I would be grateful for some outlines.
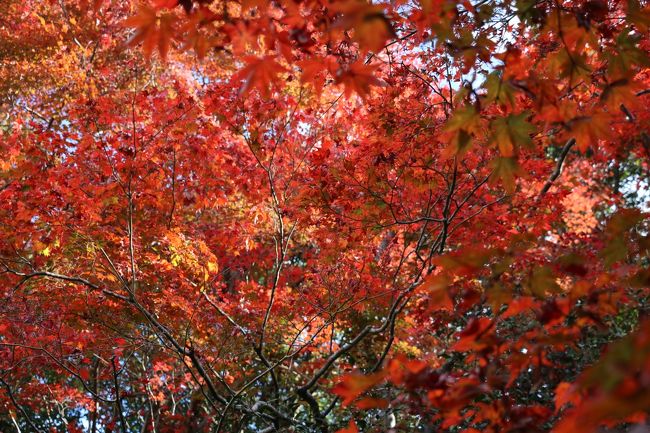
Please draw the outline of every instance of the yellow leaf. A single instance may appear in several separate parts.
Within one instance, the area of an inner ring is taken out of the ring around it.
[[[44,27],[46,27],[47,23],[46,23],[45,19],[38,14],[34,13],[34,17],[35,15],[43,26]]]

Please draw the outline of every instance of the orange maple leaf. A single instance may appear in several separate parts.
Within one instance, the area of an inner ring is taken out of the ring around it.
[[[328,72],[333,75],[336,71],[336,62],[333,58],[328,58],[324,60],[319,59],[315,60],[309,59],[298,62],[298,65],[302,71],[301,78],[301,83],[305,84],[307,83],[311,83],[317,95],[320,95],[324,86],[327,73]]]
[[[332,26],[333,29],[354,29],[353,40],[359,44],[360,48],[364,51],[369,51],[378,52],[384,48],[386,41],[395,36],[395,33],[389,19],[385,16],[383,5],[375,5],[364,2],[341,2],[333,4],[333,10],[341,15]]]
[[[568,124],[570,130],[569,134],[576,139],[576,142],[581,152],[585,152],[589,147],[591,145],[597,144],[599,140],[606,139],[611,133],[609,126],[609,116],[604,113],[597,113],[591,116],[578,116],[569,121]]]
[[[349,422],[348,427],[341,429],[338,430],[334,433],[358,433],[358,428],[355,422],[352,418]]]
[[[250,56],[245,58],[246,66],[232,77],[233,81],[243,80],[244,82],[240,88],[239,95],[244,95],[256,88],[261,92],[263,96],[268,97],[270,93],[270,88],[277,78],[278,74],[286,71],[286,68],[279,64],[273,56],[266,56],[261,58]]]
[[[163,13],[159,15],[156,9],[150,6],[143,4],[140,8],[138,14],[125,20],[122,24],[126,27],[131,27],[136,29],[128,44],[133,46],[143,42],[143,51],[146,57],[150,58],[155,48],[157,47],[162,59],[165,60],[169,49],[174,32],[175,18],[171,13]]]
[[[360,374],[351,374],[343,376],[340,382],[331,389],[333,393],[343,398],[342,404],[345,406],[349,404],[362,394],[375,385],[381,382],[385,377],[384,373],[381,372],[368,375]]]
[[[336,82],[344,85],[346,97],[350,97],[353,92],[364,98],[370,95],[371,90],[371,86],[387,87],[385,82],[377,78],[374,74],[378,67],[378,66],[367,65],[359,60],[351,65],[345,70],[339,70]]]

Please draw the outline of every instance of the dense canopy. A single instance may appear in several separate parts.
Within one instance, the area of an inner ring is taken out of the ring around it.
[[[650,422],[650,6],[646,0],[144,0],[3,0],[0,9],[0,432],[299,432],[590,433],[606,427],[628,428]]]

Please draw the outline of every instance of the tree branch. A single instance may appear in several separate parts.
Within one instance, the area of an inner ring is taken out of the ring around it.
[[[562,149],[558,160],[555,168],[551,175],[539,193],[538,200],[541,200],[551,187],[553,183],[560,175],[566,158],[569,152],[576,142],[575,138],[570,138],[567,142]]]

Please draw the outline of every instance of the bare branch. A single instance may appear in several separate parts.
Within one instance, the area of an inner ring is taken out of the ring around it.
[[[539,194],[538,199],[539,201],[547,193],[553,184],[554,181],[560,176],[564,162],[569,152],[576,142],[575,138],[570,138],[567,142],[562,149],[555,168],[547,181],[544,185]]]

